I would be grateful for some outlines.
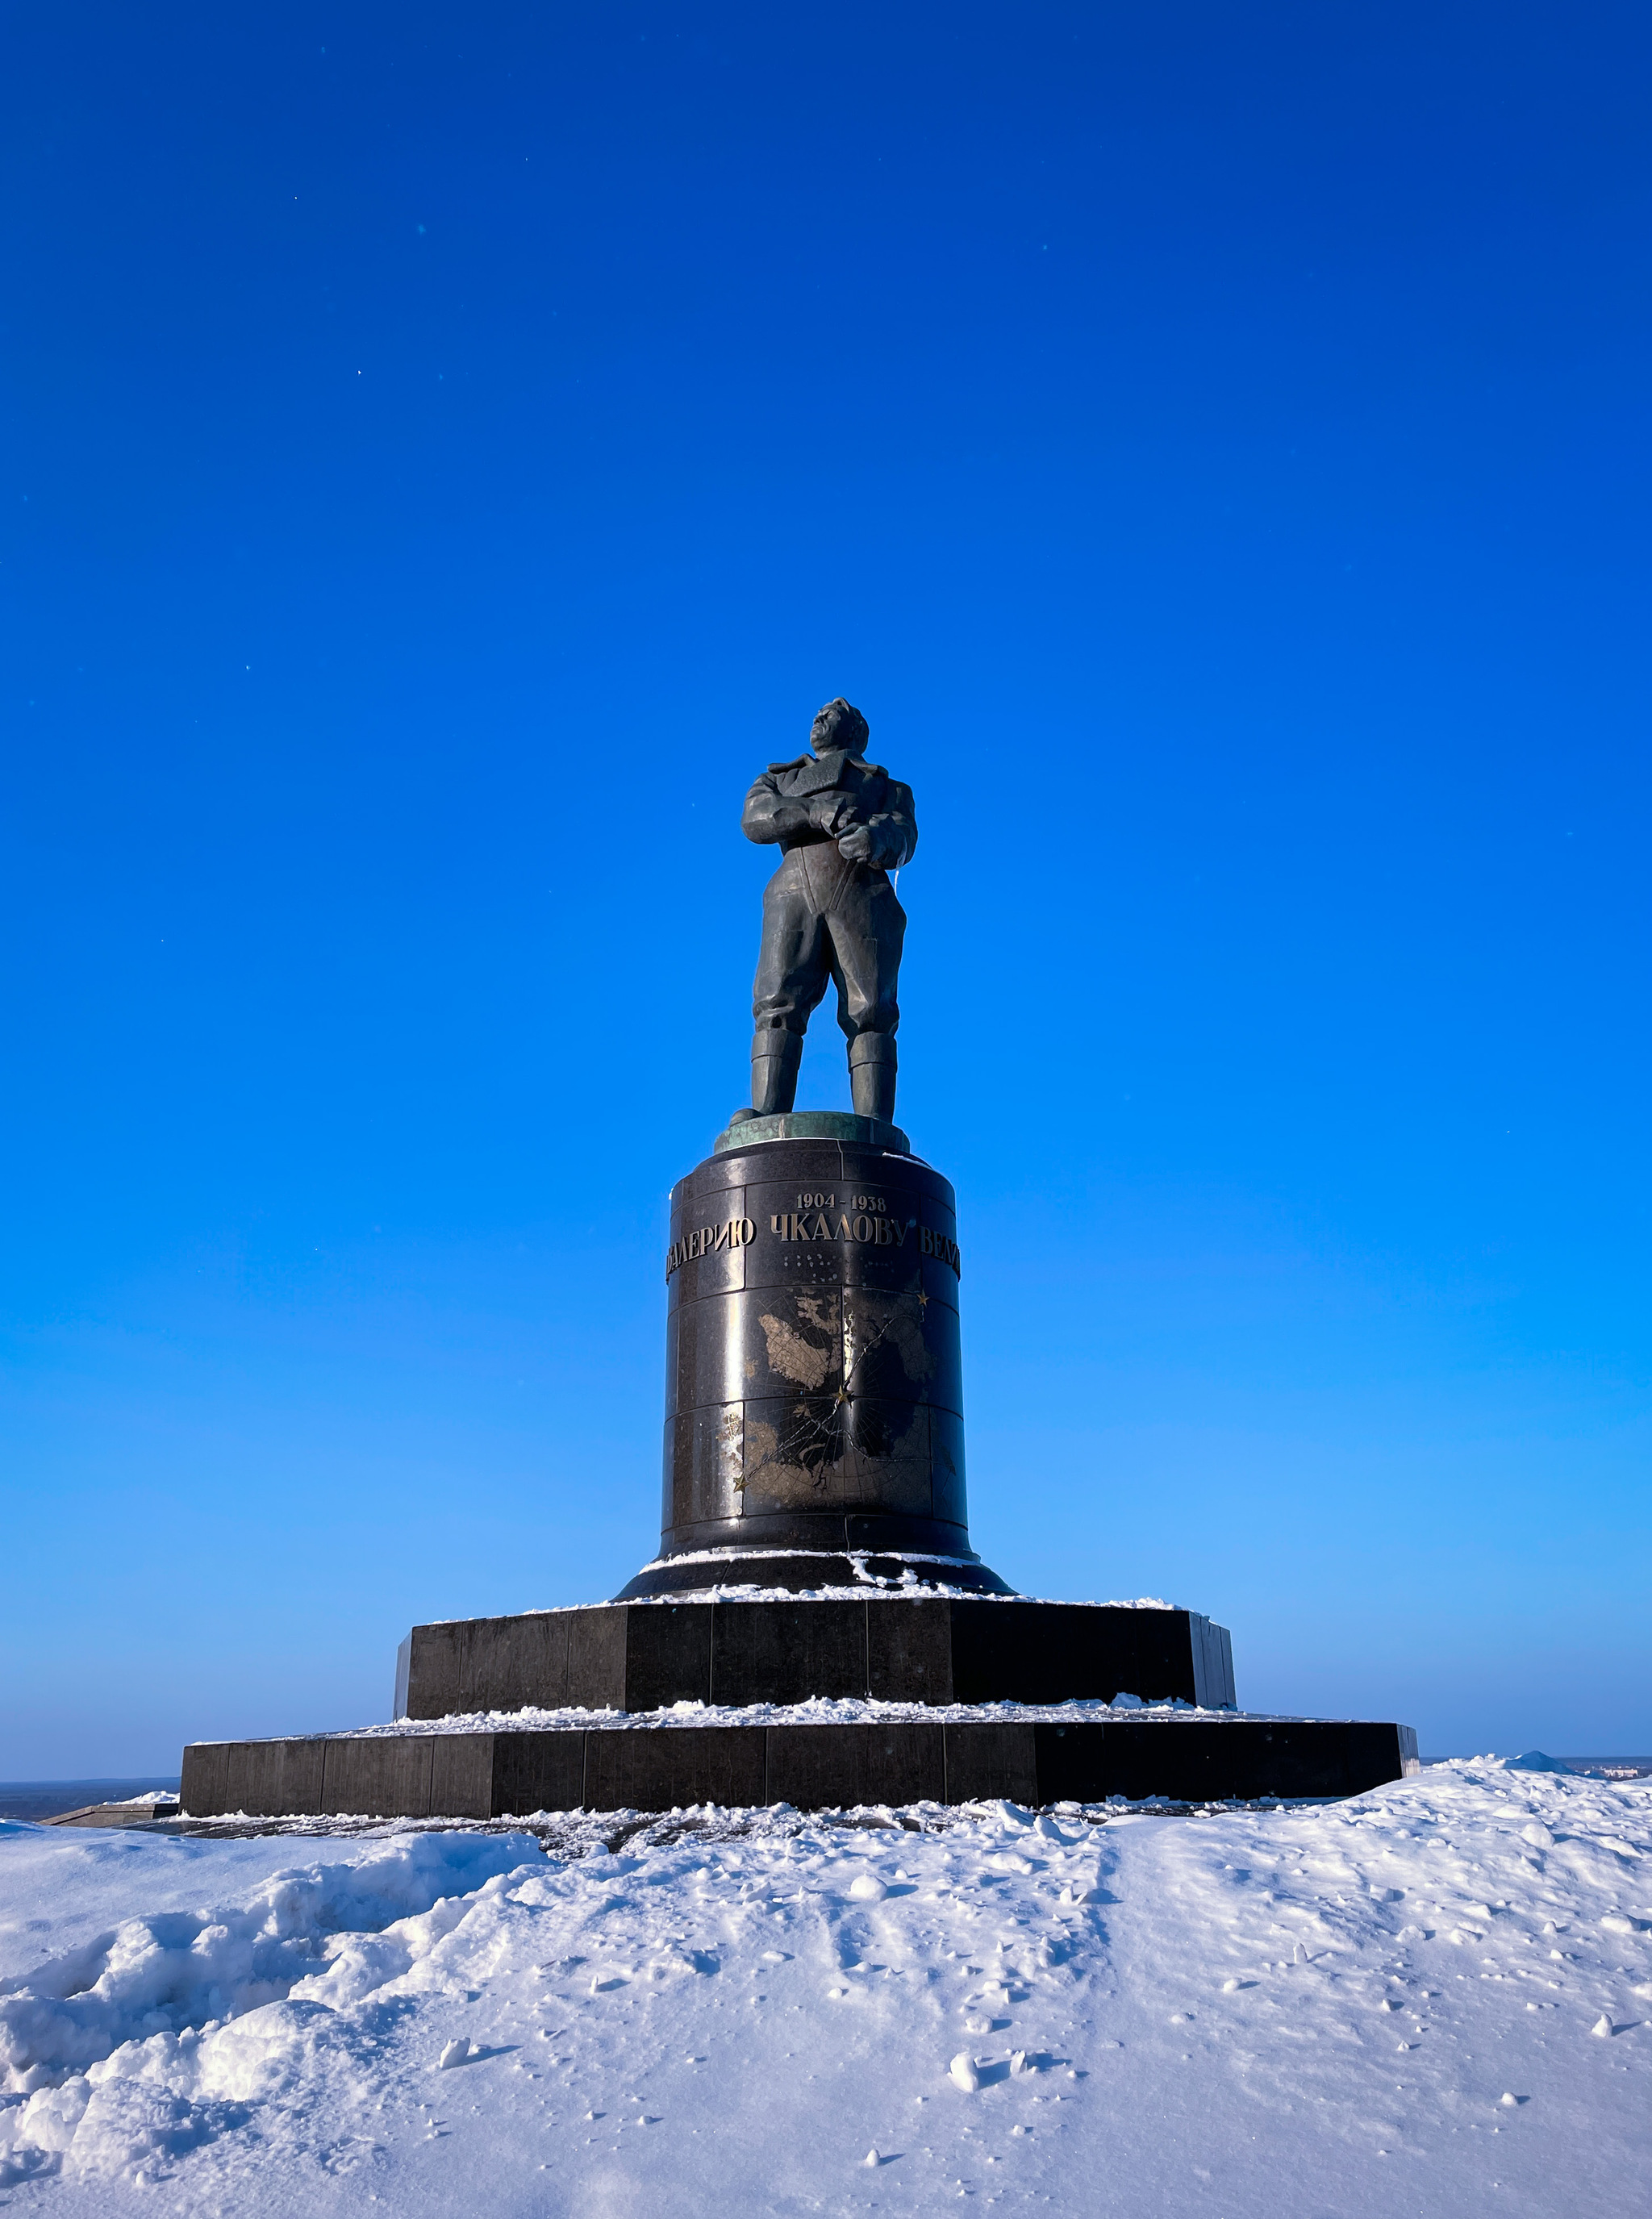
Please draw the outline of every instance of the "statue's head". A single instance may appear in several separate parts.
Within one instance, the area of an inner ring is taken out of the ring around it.
[[[810,731],[810,747],[817,756],[838,750],[859,755],[869,737],[869,726],[861,713],[841,696],[828,703],[816,714]]]

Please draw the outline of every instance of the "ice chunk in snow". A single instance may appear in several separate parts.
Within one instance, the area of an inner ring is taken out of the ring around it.
[[[442,2050],[439,2060],[439,2069],[446,2069],[462,2065],[468,2061],[470,2054],[470,2046],[468,2037],[461,2036],[448,2042]]]
[[[877,1875],[868,1872],[858,1874],[849,1886],[848,1893],[852,1899],[860,1901],[879,1901],[886,1898],[889,1892],[887,1886]]]
[[[880,2164],[879,2154],[875,2146],[869,2149],[862,2161],[866,2167],[874,2168]]]
[[[1611,2037],[1615,2030],[1609,2015],[1602,2014],[1593,2027],[1592,2031],[1596,2036],[1605,2038]]]
[[[980,2075],[974,2061],[968,2052],[960,2052],[953,2058],[948,2069],[952,2080],[964,2092],[973,2093],[978,2092],[981,2085]]]
[[[42,2088],[30,2098],[22,2111],[20,2134],[44,2151],[57,2153],[67,2149],[88,2105],[91,2092],[86,2079],[77,2074],[58,2087]]]

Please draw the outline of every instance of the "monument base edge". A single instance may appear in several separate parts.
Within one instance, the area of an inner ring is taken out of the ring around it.
[[[746,1808],[786,1804],[799,1810],[1009,1801],[1028,1807],[1122,1799],[1204,1803],[1342,1799],[1400,1780],[1419,1769],[1413,1730],[1394,1723],[1234,1718],[1064,1722],[1006,1719],[571,1728],[326,1737],[189,1746],[183,1754],[182,1820],[350,1817],[484,1820],[577,1810],[668,1811],[704,1804]]]
[[[1011,1597],[1018,1592],[977,1557],[934,1557],[895,1551],[829,1551],[757,1548],[699,1551],[658,1557],[643,1568],[612,1600],[619,1603],[663,1597],[713,1596],[735,1588],[806,1595],[823,1590],[849,1589],[865,1594],[907,1592],[942,1596],[959,1593]]]

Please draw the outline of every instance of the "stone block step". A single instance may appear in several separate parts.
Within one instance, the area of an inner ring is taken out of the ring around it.
[[[1152,1719],[1070,1722],[1008,1719],[581,1728],[321,1737],[193,1745],[184,1750],[181,1807],[191,1818],[222,1815],[490,1818],[580,1809],[661,1811],[706,1803],[738,1806],[787,1804],[802,1810],[923,1802],[954,1804],[1004,1798],[1025,1806],[1161,1797],[1179,1801],[1347,1797],[1418,1769],[1415,1733],[1395,1723],[1235,1719]]]
[[[416,1626],[401,1646],[394,1716],[423,1720],[494,1711],[574,1707],[645,1712],[685,1700],[728,1706],[847,1698],[928,1703],[1110,1701],[1123,1692],[1149,1701],[1180,1700],[1205,1709],[1236,1702],[1229,1632],[1196,1612],[1015,1600],[921,1599],[873,1594],[865,1600],[729,1601],[611,1604]]]

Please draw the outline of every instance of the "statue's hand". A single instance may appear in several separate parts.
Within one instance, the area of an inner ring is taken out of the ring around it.
[[[873,861],[873,836],[870,828],[865,824],[854,824],[837,840],[838,851],[847,860],[860,862],[867,862]]]
[[[810,819],[817,829],[833,839],[848,828],[853,819],[854,805],[850,797],[838,792],[830,792],[814,800],[810,806]]]

